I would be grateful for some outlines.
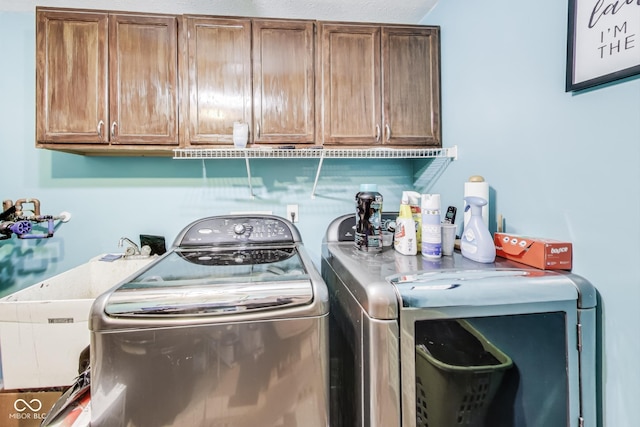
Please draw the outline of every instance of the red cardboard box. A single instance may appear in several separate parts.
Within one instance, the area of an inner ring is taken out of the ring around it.
[[[0,426],[5,427],[39,427],[49,411],[63,393],[59,391],[0,391]]]
[[[546,270],[554,269],[567,270],[571,270],[572,266],[572,243],[549,239],[528,237],[503,233],[494,233],[494,241],[496,249],[496,255],[511,260],[541,269]]]

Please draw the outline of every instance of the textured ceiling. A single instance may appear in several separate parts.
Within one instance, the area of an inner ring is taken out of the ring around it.
[[[36,5],[41,6],[96,9],[184,14],[226,15],[327,20],[335,20],[392,23],[418,23],[436,5],[437,0],[276,0],[107,0],[0,0],[0,11],[34,11]]]

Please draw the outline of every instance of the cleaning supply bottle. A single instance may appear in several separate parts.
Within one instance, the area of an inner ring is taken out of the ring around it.
[[[463,233],[461,237],[461,252],[463,256],[474,261],[484,263],[491,263],[495,261],[496,251],[494,242],[486,224],[482,217],[482,207],[487,204],[487,200],[483,198],[474,196],[470,196],[463,198],[467,204],[466,210],[471,210],[471,215],[467,224],[465,224]]]
[[[417,245],[417,252],[421,251],[421,234],[422,230],[421,201],[421,193],[414,191],[403,191],[401,201],[401,210],[403,205],[409,205],[411,209],[411,213],[413,217],[415,224],[416,241]]]
[[[377,185],[373,184],[361,184],[359,192],[355,195],[356,209],[355,245],[357,249],[367,252],[382,252],[383,248],[382,233],[382,208],[383,198],[381,194],[377,192]]]
[[[487,202],[482,208],[482,217],[486,226],[488,226],[489,206],[489,184],[485,180],[483,176],[477,175],[469,177],[468,181],[464,183],[464,193],[463,198],[472,196],[484,198]],[[470,218],[471,214],[470,210],[466,209],[468,205],[465,201],[464,204],[463,214],[464,218],[464,226],[466,226]]]
[[[416,255],[417,251],[416,224],[413,217],[411,206],[408,204],[401,204],[399,214],[396,220],[396,225],[394,237],[394,246],[396,251],[404,255]]]
[[[442,238],[441,233],[440,198],[440,194],[423,194],[421,198],[422,228],[422,241],[421,252],[423,257],[430,259],[436,259],[441,257]]]

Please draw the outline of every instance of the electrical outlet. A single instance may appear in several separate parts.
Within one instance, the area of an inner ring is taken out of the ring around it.
[[[292,205],[287,205],[287,211],[286,218],[292,222],[295,223],[299,222],[299,214],[298,207],[297,203]]]

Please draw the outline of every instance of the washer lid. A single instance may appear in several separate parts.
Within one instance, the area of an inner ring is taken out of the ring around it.
[[[228,314],[234,312],[249,312],[310,304],[313,300],[313,289],[309,275],[296,248],[292,247],[248,249],[225,249],[208,248],[193,250],[174,250],[137,276],[113,290],[106,301],[105,312],[109,317],[206,316]]]

